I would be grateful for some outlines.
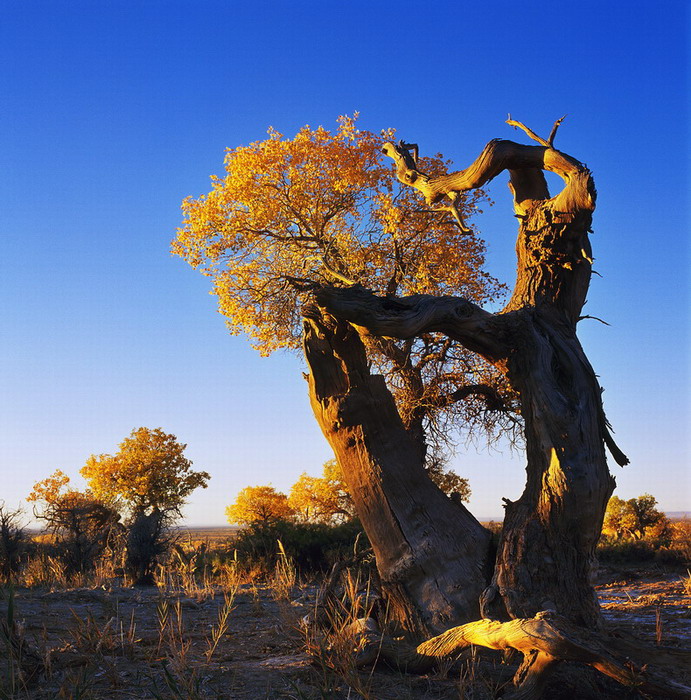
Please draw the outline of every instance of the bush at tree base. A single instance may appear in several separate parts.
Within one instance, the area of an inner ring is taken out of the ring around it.
[[[260,564],[264,568],[273,568],[278,550],[278,540],[282,543],[286,555],[292,559],[302,574],[325,572],[337,559],[351,557],[357,544],[358,552],[370,546],[359,522],[355,520],[334,526],[322,524],[289,522],[284,520],[275,520],[267,523],[256,523],[239,532],[233,546],[237,551],[238,560]]]

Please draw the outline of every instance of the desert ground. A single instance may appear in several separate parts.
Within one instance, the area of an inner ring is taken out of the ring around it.
[[[247,700],[275,699],[360,698],[379,700],[470,698],[481,700],[499,697],[516,667],[516,659],[476,648],[427,675],[406,674],[382,664],[374,668],[356,668],[351,655],[343,651],[351,642],[335,635],[329,638],[305,621],[315,606],[322,580],[301,581],[294,570],[278,568],[270,578],[251,571],[240,572],[231,564],[211,577],[183,567],[161,568],[156,587],[127,588],[113,572],[102,570],[82,585],[60,583],[3,589],[0,613],[2,621],[0,698],[63,699],[208,698]],[[689,574],[656,566],[640,569],[625,567],[599,569],[597,589],[607,623],[654,645],[688,647],[691,640],[691,586]],[[565,665],[554,679],[548,698],[643,697],[634,690],[624,688],[589,670],[585,687]],[[228,530],[195,531],[194,539],[206,538],[210,550],[228,540]],[[366,588],[366,581],[349,579],[350,599]],[[344,603],[340,625],[344,628],[349,614]],[[188,548],[196,546],[188,532]],[[679,668],[679,680],[684,680],[684,669]]]

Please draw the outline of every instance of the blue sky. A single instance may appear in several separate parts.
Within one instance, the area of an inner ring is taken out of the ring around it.
[[[303,470],[316,474],[330,453],[310,413],[300,358],[288,355],[260,359],[242,338],[229,336],[208,292],[210,282],[169,253],[183,197],[208,192],[210,174],[221,172],[224,149],[264,138],[269,125],[290,136],[303,124],[333,126],[338,115],[360,111],[360,125],[373,131],[392,126],[427,153],[441,151],[462,168],[494,137],[523,139],[503,123],[508,113],[546,135],[554,119],[566,113],[556,146],[590,165],[599,193],[592,240],[596,268],[586,312],[611,324],[583,321],[578,332],[605,389],[605,408],[631,466],[612,466],[622,498],[652,492],[665,510],[691,510],[689,471],[689,289],[687,12],[683,0],[659,2],[436,2],[431,9],[413,2],[147,2],[43,2],[7,0],[0,25],[1,102],[0,107],[0,193],[2,205],[0,408],[0,500],[18,506],[35,482],[59,468],[75,477],[90,453],[112,452],[135,426],[162,427],[186,442],[195,466],[213,474],[209,489],[193,494],[185,514],[191,524],[222,524],[224,508],[245,485],[269,483],[286,490]],[[523,458],[501,448],[491,452],[460,449],[453,468],[471,479],[471,509],[481,517],[501,514],[501,497],[516,498],[523,488]],[[490,187],[496,205],[477,221],[489,246],[489,270],[513,283],[515,224],[503,174]]]

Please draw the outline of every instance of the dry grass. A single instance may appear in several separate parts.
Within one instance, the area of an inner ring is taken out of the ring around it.
[[[682,583],[684,591],[686,595],[691,596],[691,571],[687,570],[686,575],[681,578]]]
[[[315,584],[300,580],[294,562],[280,543],[276,543],[276,556],[270,571],[239,559],[226,539],[214,547],[198,536],[179,540],[169,559],[161,564],[156,575],[156,587],[149,589],[126,588],[115,561],[104,558],[90,574],[68,578],[58,559],[43,555],[28,563],[16,588],[6,588],[0,606],[0,698],[21,700],[90,699],[132,700],[149,697],[171,699],[223,698],[242,700],[303,698],[307,699],[440,700],[492,700],[505,691],[507,667],[477,650],[460,659],[448,661],[428,676],[415,676],[384,668],[360,668],[359,659],[369,643],[362,630],[376,600],[365,575],[345,570],[336,594],[326,606],[321,625],[300,623],[314,608],[319,591]],[[672,593],[681,603],[691,595],[691,572],[668,582],[609,587],[606,592],[616,596],[605,611],[619,622],[634,614],[638,631],[643,629],[651,643],[674,644],[685,617],[672,615],[666,602]]]

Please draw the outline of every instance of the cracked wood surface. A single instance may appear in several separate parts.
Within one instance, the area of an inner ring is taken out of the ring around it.
[[[628,460],[613,442],[602,406],[600,386],[575,333],[590,280],[592,257],[588,238],[596,194],[591,172],[577,160],[552,147],[557,124],[548,139],[542,139],[514,120],[510,121],[541,143],[535,147],[495,138],[466,169],[433,178],[418,170],[416,158],[405,144],[386,144],[384,149],[395,161],[398,180],[419,190],[431,204],[481,185],[507,169],[519,224],[517,280],[509,303],[501,312],[492,314],[463,298],[418,295],[409,297],[378,297],[358,286],[321,288],[314,293],[315,302],[326,312],[351,323],[359,332],[405,339],[427,331],[443,333],[486,358],[505,375],[521,399],[525,429],[527,464],[526,489],[517,502],[507,500],[505,523],[491,584],[482,595],[482,614],[527,618],[546,608],[554,609],[578,623],[598,627],[602,620],[589,578],[606,504],[615,484],[607,468],[605,445],[609,446],[620,465]],[[562,191],[550,198],[543,170],[557,173],[566,183]]]

